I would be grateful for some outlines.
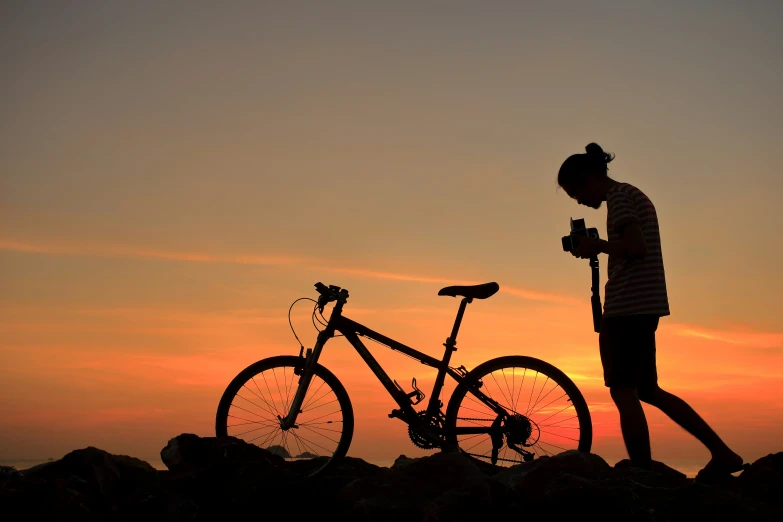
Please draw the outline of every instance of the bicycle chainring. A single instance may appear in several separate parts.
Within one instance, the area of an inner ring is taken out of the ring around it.
[[[429,417],[426,411],[422,411],[417,414],[420,418],[424,419],[427,424],[438,436],[441,442],[445,442],[444,430],[445,426],[445,416],[440,410],[434,418]],[[418,432],[415,428],[409,425],[408,428],[408,433],[413,444],[420,448],[428,450],[438,447],[440,445],[431,441]]]

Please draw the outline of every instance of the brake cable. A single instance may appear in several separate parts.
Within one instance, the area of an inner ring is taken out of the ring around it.
[[[296,339],[298,344],[300,344],[300,347],[303,351],[304,347],[301,342],[296,333],[291,321],[291,311],[293,307],[298,301],[303,300],[309,300],[315,302],[317,307],[317,301],[311,298],[307,297],[303,297],[294,301],[291,305],[288,312],[288,322],[293,334]]]

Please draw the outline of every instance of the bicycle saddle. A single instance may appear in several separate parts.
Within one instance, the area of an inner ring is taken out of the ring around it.
[[[469,298],[480,299],[485,299],[490,297],[499,291],[499,285],[495,282],[492,282],[483,284],[467,286],[451,286],[443,288],[437,294],[454,297],[460,296]]]

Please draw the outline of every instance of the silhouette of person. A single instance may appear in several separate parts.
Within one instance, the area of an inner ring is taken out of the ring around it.
[[[705,445],[713,456],[701,473],[730,473],[742,469],[744,459],[729,448],[701,417],[684,400],[658,387],[655,336],[660,317],[670,315],[657,216],[653,203],[640,189],[628,183],[618,182],[608,176],[608,164],[615,158],[595,143],[590,143],[583,154],[570,155],[563,163],[558,174],[558,183],[578,204],[597,209],[607,201],[607,240],[579,237],[579,246],[570,253],[580,259],[604,253],[608,254],[608,278],[605,288],[605,299],[599,335],[599,346],[605,384],[619,412],[623,437],[632,465],[649,470],[652,466],[649,432],[641,401],[655,406]]]

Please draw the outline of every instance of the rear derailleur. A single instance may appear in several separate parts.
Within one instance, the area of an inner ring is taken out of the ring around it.
[[[524,461],[527,462],[534,460],[535,454],[519,446],[531,446],[537,441],[529,442],[532,431],[531,421],[525,416],[518,414],[505,416],[499,415],[493,422],[490,429],[490,435],[492,443],[491,461],[494,466],[497,463],[499,451],[502,447],[504,442],[504,437],[507,446],[521,455]]]

